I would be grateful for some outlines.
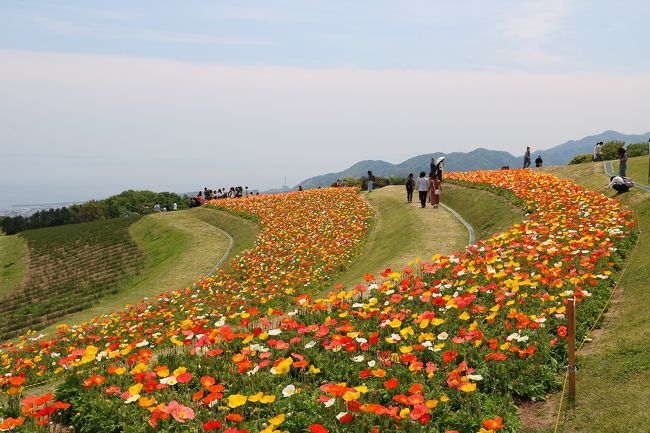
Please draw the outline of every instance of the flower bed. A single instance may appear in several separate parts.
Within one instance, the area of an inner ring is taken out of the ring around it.
[[[61,333],[57,339],[26,343],[3,356],[3,368],[14,376],[37,380],[33,371],[50,372],[53,359],[58,370],[76,369],[56,395],[73,406],[68,419],[81,431],[92,431],[101,419],[104,431],[143,431],[143,425],[159,431],[273,432],[380,431],[384,430],[470,432],[517,431],[518,421],[512,397],[538,399],[556,387],[555,376],[565,357],[565,301],[571,297],[581,302],[578,311],[582,331],[593,320],[608,294],[611,274],[634,241],[632,216],[616,202],[563,180],[532,170],[450,173],[454,180],[509,190],[522,200],[528,217],[522,222],[454,256],[439,255],[396,272],[388,269],[379,276],[367,275],[365,283],[318,297],[319,284],[351,260],[365,227],[367,209],[352,190],[330,189],[226,202],[230,210],[257,214],[263,231],[254,249],[233,260],[231,270],[206,279],[193,288],[162,295],[156,302],[139,305],[81,328]]]

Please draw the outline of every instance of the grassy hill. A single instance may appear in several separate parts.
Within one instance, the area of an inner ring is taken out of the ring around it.
[[[628,432],[645,431],[650,419],[645,403],[650,398],[648,368],[650,347],[645,336],[650,334],[650,323],[645,307],[646,283],[650,277],[650,251],[642,247],[649,242],[650,224],[650,202],[648,193],[635,189],[616,198],[636,210],[636,219],[640,232],[639,242],[628,262],[625,272],[620,272],[621,282],[615,293],[609,315],[605,316],[605,328],[591,335],[594,340],[579,351],[580,363],[578,405],[562,413],[559,431]],[[445,248],[454,249],[463,244],[462,236],[454,236],[464,231],[451,221],[444,222],[445,215],[429,208],[424,210],[404,204],[402,188],[394,187],[379,190],[367,195],[378,217],[364,254],[351,268],[352,276],[342,275],[358,282],[363,271],[372,271],[416,257],[420,248]],[[520,211],[503,199],[495,197],[484,191],[445,185],[442,201],[454,207],[478,229],[480,238],[500,230],[521,219]],[[591,189],[600,190],[608,182],[601,164],[585,164],[578,166],[545,168],[560,177],[566,177]],[[190,365],[191,358],[165,355],[158,363],[168,363],[172,367]],[[647,158],[632,158],[629,163],[630,170],[641,170],[641,164],[647,165]],[[437,235],[441,234],[450,241],[446,246],[431,239],[433,227],[438,227]],[[210,209],[200,209],[200,219],[214,221],[218,219]],[[548,432],[555,431],[551,425],[530,429],[525,423],[523,431]],[[255,379],[251,379],[249,395],[258,390]],[[341,372],[336,381],[346,380],[345,372]],[[347,310],[338,314],[341,319],[349,314]],[[407,371],[399,382],[413,375]],[[266,344],[277,344],[277,340],[271,339]],[[630,413],[624,419],[619,415],[623,412]],[[201,364],[212,362],[203,357]],[[332,312],[322,313],[331,319]],[[362,265],[354,272],[356,263]],[[612,190],[604,192],[613,196]],[[215,373],[203,369],[203,373]],[[352,355],[344,355],[346,360]]]
[[[467,244],[468,238],[467,230],[453,215],[442,208],[436,209],[431,208],[421,209],[416,198],[412,204],[406,204],[405,188],[401,186],[387,186],[366,195],[375,213],[375,225],[371,231],[364,253],[351,267],[348,271],[335,280],[335,284],[341,284],[348,287],[361,281],[365,273],[379,273],[388,267],[397,270],[414,264],[417,259],[428,260],[432,254],[446,254],[462,251]],[[510,225],[522,221],[521,209],[514,206],[506,199],[482,190],[464,188],[446,183],[441,199],[442,203],[461,213],[463,217],[474,228],[477,240],[483,239],[496,232],[507,229]]]
[[[257,232],[257,226],[252,222],[213,209],[198,208],[193,210],[153,214],[143,217],[98,221],[89,223],[26,231],[19,235],[0,237],[0,263],[7,269],[0,276],[1,311],[10,319],[0,324],[0,340],[15,336],[27,329],[41,329],[45,332],[53,332],[58,323],[77,324],[109,312],[121,309],[125,304],[134,303],[173,288],[190,286],[202,276],[207,274],[228,254],[235,253],[251,246]]]
[[[140,218],[131,217],[43,229],[29,230],[22,233],[29,249],[29,262],[26,274],[21,283],[14,289],[7,293],[0,303],[0,314],[5,318],[0,325],[0,339],[7,339],[27,330],[41,328],[68,314],[85,309],[108,293],[115,292],[117,284],[139,273],[143,264],[143,255],[128,234],[128,227]]]
[[[140,273],[116,286],[115,293],[107,295],[96,305],[66,317],[60,322],[72,325],[82,323],[109,312],[121,310],[125,305],[138,303],[144,298],[153,297],[167,290],[191,286],[197,280],[211,271],[217,263],[221,261],[226,253],[231,254],[235,250],[248,247],[252,244],[257,228],[255,224],[222,212],[201,208],[189,210],[148,215],[129,227],[129,233],[144,255],[144,262]],[[55,331],[56,323],[42,331],[47,333]]]
[[[0,236],[0,300],[19,285],[23,278],[26,269],[26,265],[28,257],[28,251],[27,244],[24,238],[17,236]]]
[[[369,169],[376,175],[384,177],[393,176],[405,177],[409,173],[417,174],[421,171],[428,172],[431,159],[446,155],[445,171],[492,170],[506,165],[512,168],[520,168],[523,163],[523,153],[527,144],[522,142],[522,156],[514,156],[508,152],[490,150],[483,148],[478,148],[469,152],[454,152],[447,154],[439,152],[415,156],[400,163],[394,164],[379,160],[369,160],[361,161],[342,171],[315,176],[301,182],[302,188],[309,188],[329,186],[338,179],[350,177],[358,178],[366,175]],[[596,143],[600,141],[605,142],[613,140],[619,140],[631,144],[648,141],[650,132],[636,135],[630,135],[608,130],[596,135],[588,136],[578,140],[571,140],[551,148],[542,150],[532,147],[532,160],[540,155],[547,166],[566,164],[577,154],[590,153]]]
[[[647,403],[650,399],[650,342],[647,337],[650,333],[650,316],[647,305],[650,276],[650,216],[650,193],[634,187],[630,192],[617,196],[618,200],[635,210],[636,220],[640,234],[637,246],[629,260],[625,271],[617,275],[620,281],[607,313],[604,317],[600,328],[592,335],[593,341],[584,345],[578,353],[579,369],[577,375],[577,391],[576,404],[562,413],[559,432],[647,432],[650,424],[650,409]],[[602,162],[566,167],[556,167],[549,169],[555,175],[566,178],[591,189],[602,190],[609,180],[604,172]],[[647,179],[648,157],[635,157],[628,160],[628,172],[638,173],[641,180]],[[534,431],[542,433],[554,431],[549,427]],[[613,190],[605,191],[609,196],[614,196]]]

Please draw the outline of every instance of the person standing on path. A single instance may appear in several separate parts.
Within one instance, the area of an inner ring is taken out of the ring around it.
[[[417,186],[419,194],[419,198],[421,206],[421,208],[425,208],[426,206],[427,193],[429,189],[429,180],[426,176],[426,172],[420,172],[420,176],[417,180]]]
[[[531,163],[531,156],[530,147],[527,147],[526,154],[525,152],[524,159],[524,163],[523,167],[524,169],[529,167]]]
[[[435,170],[433,171],[434,177],[440,181],[442,181],[442,179],[444,168],[444,164],[445,156],[443,156],[436,159]]]
[[[409,173],[408,177],[406,179],[406,185],[407,199],[407,203],[412,203],[413,193],[413,191],[415,187],[415,181],[413,173]]]
[[[441,181],[432,173],[430,174],[429,193],[430,201],[433,208],[438,208],[439,203],[440,199],[441,185]]]
[[[621,177],[625,177],[626,175],[626,169],[628,157],[627,152],[623,147],[622,147],[618,149],[619,161],[620,161],[619,170],[619,176]]]
[[[371,171],[370,170],[367,172],[368,176],[367,189],[369,193],[372,192],[375,178]]]
[[[594,150],[593,161],[596,162],[602,161],[602,147],[601,147],[603,143],[601,142],[599,142],[595,145]]]

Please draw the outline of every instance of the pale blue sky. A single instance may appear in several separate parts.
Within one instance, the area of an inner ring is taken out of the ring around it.
[[[421,153],[468,151],[480,146],[522,154],[525,146],[542,149],[609,129],[631,134],[649,131],[650,61],[647,50],[650,5],[644,1],[325,1],[19,1],[3,0],[0,4],[0,209],[19,202],[59,201],[101,198],[128,188],[183,191],[240,184],[263,189],[282,186],[285,175],[290,186],[316,174],[342,170],[362,159],[381,159],[396,163]]]

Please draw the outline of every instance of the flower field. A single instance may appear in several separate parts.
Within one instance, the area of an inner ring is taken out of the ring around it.
[[[410,267],[367,276],[353,289],[340,288],[323,296],[320,289],[359,254],[371,211],[353,188],[326,189],[219,202],[233,211],[256,216],[262,229],[254,248],[235,258],[220,273],[197,282],[194,287],[164,293],[156,298],[74,328],[62,328],[54,338],[26,335],[20,344],[3,346],[0,386],[16,405],[25,386],[59,375],[67,379],[58,389],[55,404],[45,399],[44,407],[35,412],[33,398],[23,401],[23,412],[0,423],[0,430],[35,428],[50,416],[58,416],[81,432],[157,431],[172,432],[370,432],[391,431],[476,432],[517,431],[518,421],[512,398],[537,399],[557,387],[555,377],[565,358],[565,303],[570,297],[579,301],[578,314],[582,333],[609,295],[610,276],[634,241],[632,215],[617,202],[550,175],[529,170],[449,173],[454,181],[507,190],[522,202],[527,216],[522,223],[451,256],[434,255],[430,260],[414,259]]]

